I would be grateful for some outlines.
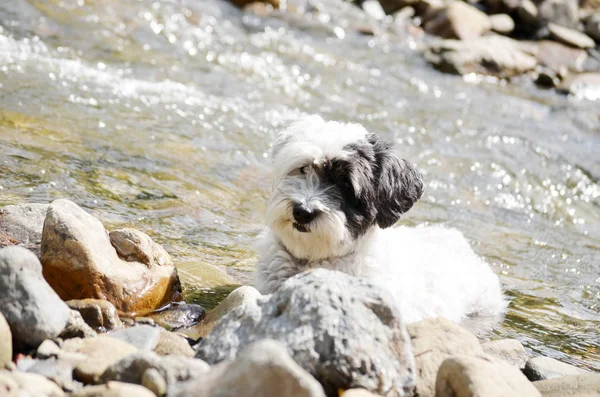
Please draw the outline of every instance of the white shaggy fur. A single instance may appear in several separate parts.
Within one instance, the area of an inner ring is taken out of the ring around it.
[[[349,158],[348,144],[365,141],[370,135],[361,125],[323,121],[319,116],[311,116],[293,124],[280,135],[273,148],[274,174],[273,194],[269,204],[267,217],[269,228],[260,236],[258,246],[259,259],[255,275],[255,285],[262,293],[272,293],[286,279],[303,271],[314,268],[327,268],[371,279],[390,291],[395,298],[405,321],[414,322],[425,318],[441,316],[456,322],[463,322],[475,316],[498,319],[507,308],[498,278],[486,263],[477,256],[459,231],[441,227],[395,227],[382,229],[375,222],[363,233],[354,238],[348,227],[346,217],[332,186],[325,185],[320,177],[320,165],[332,158]],[[295,229],[291,203],[299,203],[320,211],[321,215],[310,223],[310,230],[303,232]],[[361,186],[359,178],[351,178],[349,183],[358,192],[371,186]]]

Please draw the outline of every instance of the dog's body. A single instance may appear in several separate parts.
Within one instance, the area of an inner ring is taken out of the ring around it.
[[[442,316],[458,323],[472,316],[499,317],[506,308],[497,276],[472,250],[460,232],[440,227],[390,228],[421,196],[423,189],[421,174],[411,164],[394,156],[389,144],[379,140],[359,125],[323,121],[320,117],[311,116],[293,124],[280,135],[273,148],[275,171],[274,191],[268,207],[269,228],[260,238],[258,246],[259,256],[254,283],[262,293],[272,293],[286,279],[306,270],[323,267],[371,279],[386,289],[395,297],[405,321],[412,322],[425,318]]]

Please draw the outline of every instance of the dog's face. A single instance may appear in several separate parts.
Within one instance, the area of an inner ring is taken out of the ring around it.
[[[357,240],[375,226],[385,228],[393,225],[421,196],[423,189],[422,175],[409,163],[394,156],[390,143],[382,141],[359,125],[323,121],[319,116],[310,116],[293,124],[281,133],[275,143],[272,152],[275,176],[273,194],[269,203],[267,216],[270,227],[286,248],[297,258],[312,260],[320,260],[344,255],[351,252]]]

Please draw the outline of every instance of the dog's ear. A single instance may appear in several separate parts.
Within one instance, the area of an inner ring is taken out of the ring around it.
[[[419,170],[407,161],[399,158],[394,154],[390,143],[379,139],[376,135],[372,135],[369,140],[373,147],[375,152],[375,163],[376,203],[377,209],[376,222],[382,228],[386,228],[395,224],[403,213],[407,212],[422,195],[424,187],[422,176]]]

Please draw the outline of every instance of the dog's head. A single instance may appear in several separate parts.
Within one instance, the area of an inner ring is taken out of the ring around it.
[[[271,228],[286,248],[296,257],[311,260],[317,260],[345,255],[351,251],[357,239],[376,226],[383,228],[391,227],[421,196],[423,189],[422,177],[419,171],[408,162],[396,157],[392,150],[392,145],[367,132],[361,125],[326,122],[318,116],[310,116],[293,123],[280,134],[272,149],[275,176],[273,192],[268,208],[268,221]]]

